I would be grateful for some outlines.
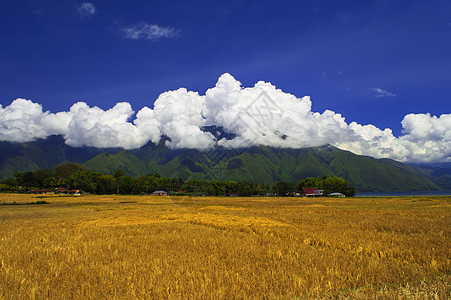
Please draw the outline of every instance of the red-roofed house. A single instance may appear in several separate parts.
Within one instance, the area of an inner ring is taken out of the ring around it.
[[[310,197],[316,197],[323,196],[324,192],[324,190],[320,190],[316,188],[303,188],[303,196]]]
[[[67,193],[68,191],[68,189],[63,187],[57,187],[59,188],[55,188],[55,191],[59,193]]]
[[[31,190],[30,193],[35,194],[54,194],[54,190],[46,189],[37,189],[35,190]]]

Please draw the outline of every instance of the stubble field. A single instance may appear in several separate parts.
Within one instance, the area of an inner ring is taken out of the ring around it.
[[[0,194],[0,299],[304,299],[331,298],[446,299],[451,297],[451,197],[336,198],[241,198],[126,196],[39,197],[28,195]],[[48,204],[32,204],[43,200]]]

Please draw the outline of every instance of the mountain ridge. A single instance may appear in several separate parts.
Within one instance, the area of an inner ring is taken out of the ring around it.
[[[219,147],[204,152],[192,149],[179,149],[171,150],[165,146],[163,141],[158,144],[149,143],[139,149],[127,150],[119,148],[102,149],[90,147],[76,148],[66,145],[62,136],[53,136],[48,139],[25,143],[15,143],[0,142],[0,179],[11,177],[18,171],[33,171],[46,168],[52,169],[60,164],[70,162],[79,163],[86,169],[112,175],[118,169],[123,170],[125,174],[136,177],[156,172],[165,177],[175,177],[184,179],[231,180],[273,184],[278,181],[296,182],[307,177],[338,176],[347,180],[360,191],[397,191],[420,190],[441,190],[440,186],[431,180],[431,175],[405,164],[388,159],[376,159],[371,157],[358,155],[328,145],[324,146],[296,149],[260,146],[238,149],[230,149]]]

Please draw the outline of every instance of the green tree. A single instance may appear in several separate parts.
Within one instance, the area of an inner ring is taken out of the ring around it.
[[[17,178],[16,179],[18,186],[32,188],[30,187],[35,187],[35,183],[34,176],[33,172],[17,172],[13,175]]]
[[[261,196],[264,196],[271,192],[271,186],[268,184],[264,183],[257,186],[257,194]]]
[[[252,196],[256,192],[255,185],[249,182],[238,182],[237,187],[237,191],[240,196]]]
[[[86,192],[95,193],[97,188],[98,182],[98,177],[102,174],[87,170],[82,169],[76,172],[69,176],[66,180],[67,183],[71,189],[78,189],[82,190]]]
[[[355,189],[351,186],[349,182],[344,179],[340,177],[326,177],[323,181],[323,187],[326,195],[327,194],[328,194],[336,192],[341,193],[349,197],[354,196],[355,192]]]
[[[99,194],[112,194],[116,193],[118,184],[117,179],[111,175],[101,175],[97,177],[97,182],[96,193]]]
[[[227,194],[234,193],[238,192],[238,182],[234,181],[225,181],[224,183],[223,181],[225,188],[225,193]]]
[[[125,174],[123,170],[119,169],[115,171],[113,175],[115,179],[119,181],[121,178],[125,176]]]
[[[45,186],[43,187],[48,187],[55,188],[60,186],[64,186],[64,179],[55,177],[47,177],[44,181],[43,185]]]
[[[183,181],[177,178],[169,178],[171,179],[167,179],[165,183],[166,187],[166,190],[169,192],[175,192],[181,189],[181,187],[183,183]]]
[[[135,178],[130,176],[124,176],[121,180],[119,184],[120,184],[120,190],[121,194],[140,194],[144,192],[144,190],[140,185],[138,179]]]
[[[300,192],[304,188],[316,188],[324,190],[324,194],[328,195],[328,194],[336,192],[341,193],[347,196],[353,196],[357,190],[351,186],[349,182],[344,179],[340,177],[329,177],[325,176],[321,178],[316,178],[310,177],[302,180],[298,183],[297,188]]]
[[[186,182],[182,185],[182,189],[194,194],[201,195],[212,195],[215,193],[215,189],[211,182],[203,180],[199,180],[195,179],[197,180],[191,180]]]
[[[221,196],[225,195],[226,186],[225,183],[217,180],[215,180],[211,182],[211,186],[212,186],[214,192],[212,193],[216,196]]]
[[[114,172],[113,176],[116,180],[117,183],[116,188],[116,194],[120,194],[121,192],[120,188],[121,186],[121,182],[123,178],[125,175],[124,171],[120,169],[119,169]]]
[[[13,190],[14,189],[10,186],[6,184],[2,183],[0,183],[0,192],[8,192]]]
[[[145,176],[142,176],[139,178],[140,182],[140,184],[143,188],[143,192],[149,194],[157,190],[161,190],[165,184],[165,180],[158,174],[149,174]]]
[[[74,163],[68,163],[60,165],[55,169],[55,176],[59,178],[64,178],[64,179],[69,177],[76,172],[77,172],[84,169],[83,168],[81,165]]]
[[[12,188],[15,188],[17,185],[17,183],[15,179],[11,178],[9,178],[2,180],[1,183],[7,185]]]
[[[297,191],[302,192],[302,188],[312,188],[323,189],[323,179],[321,178],[309,177],[302,180],[300,180],[296,188]]]
[[[36,170],[33,174],[34,187],[35,186],[41,188],[46,188],[46,182],[47,178],[55,176],[54,175],[54,171],[49,169],[39,169],[41,170]]]
[[[278,181],[273,188],[273,191],[277,193],[280,196],[285,196],[292,195],[295,191],[295,186],[293,183],[282,181]]]

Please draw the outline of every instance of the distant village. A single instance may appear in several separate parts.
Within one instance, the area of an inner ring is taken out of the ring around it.
[[[302,192],[295,192],[287,193],[284,195],[280,195],[276,193],[269,192],[264,196],[271,197],[285,196],[288,197],[322,197],[326,196],[333,197],[346,197],[346,195],[338,192],[334,192],[329,194],[325,194],[324,190],[315,188],[302,188]],[[50,195],[59,194],[67,195],[80,196],[84,194],[91,194],[78,189],[68,189],[63,187],[59,187],[54,189],[34,189],[29,191],[30,194]],[[146,195],[153,196],[158,196],[179,195],[189,195],[189,192],[185,190],[178,191],[175,193],[169,193],[163,190],[158,190]],[[229,193],[226,193],[222,196],[236,197],[240,196],[238,192],[233,192]]]
[[[340,177],[321,177],[315,178],[311,177],[303,179],[296,183],[279,181],[272,185],[265,183],[259,184],[248,182],[208,180],[193,179],[185,181],[179,178],[166,178],[157,174],[148,174],[137,178],[125,175],[122,170],[117,170],[111,175],[87,170],[78,164],[70,163],[61,165],[54,170],[44,169],[28,172],[16,172],[13,178],[4,179],[0,183],[0,192],[9,192],[26,193],[46,195],[53,194],[80,196],[86,194],[123,194],[165,196],[228,196],[232,197],[243,196],[270,196],[289,197],[348,197],[354,195],[355,190],[347,181]]]

